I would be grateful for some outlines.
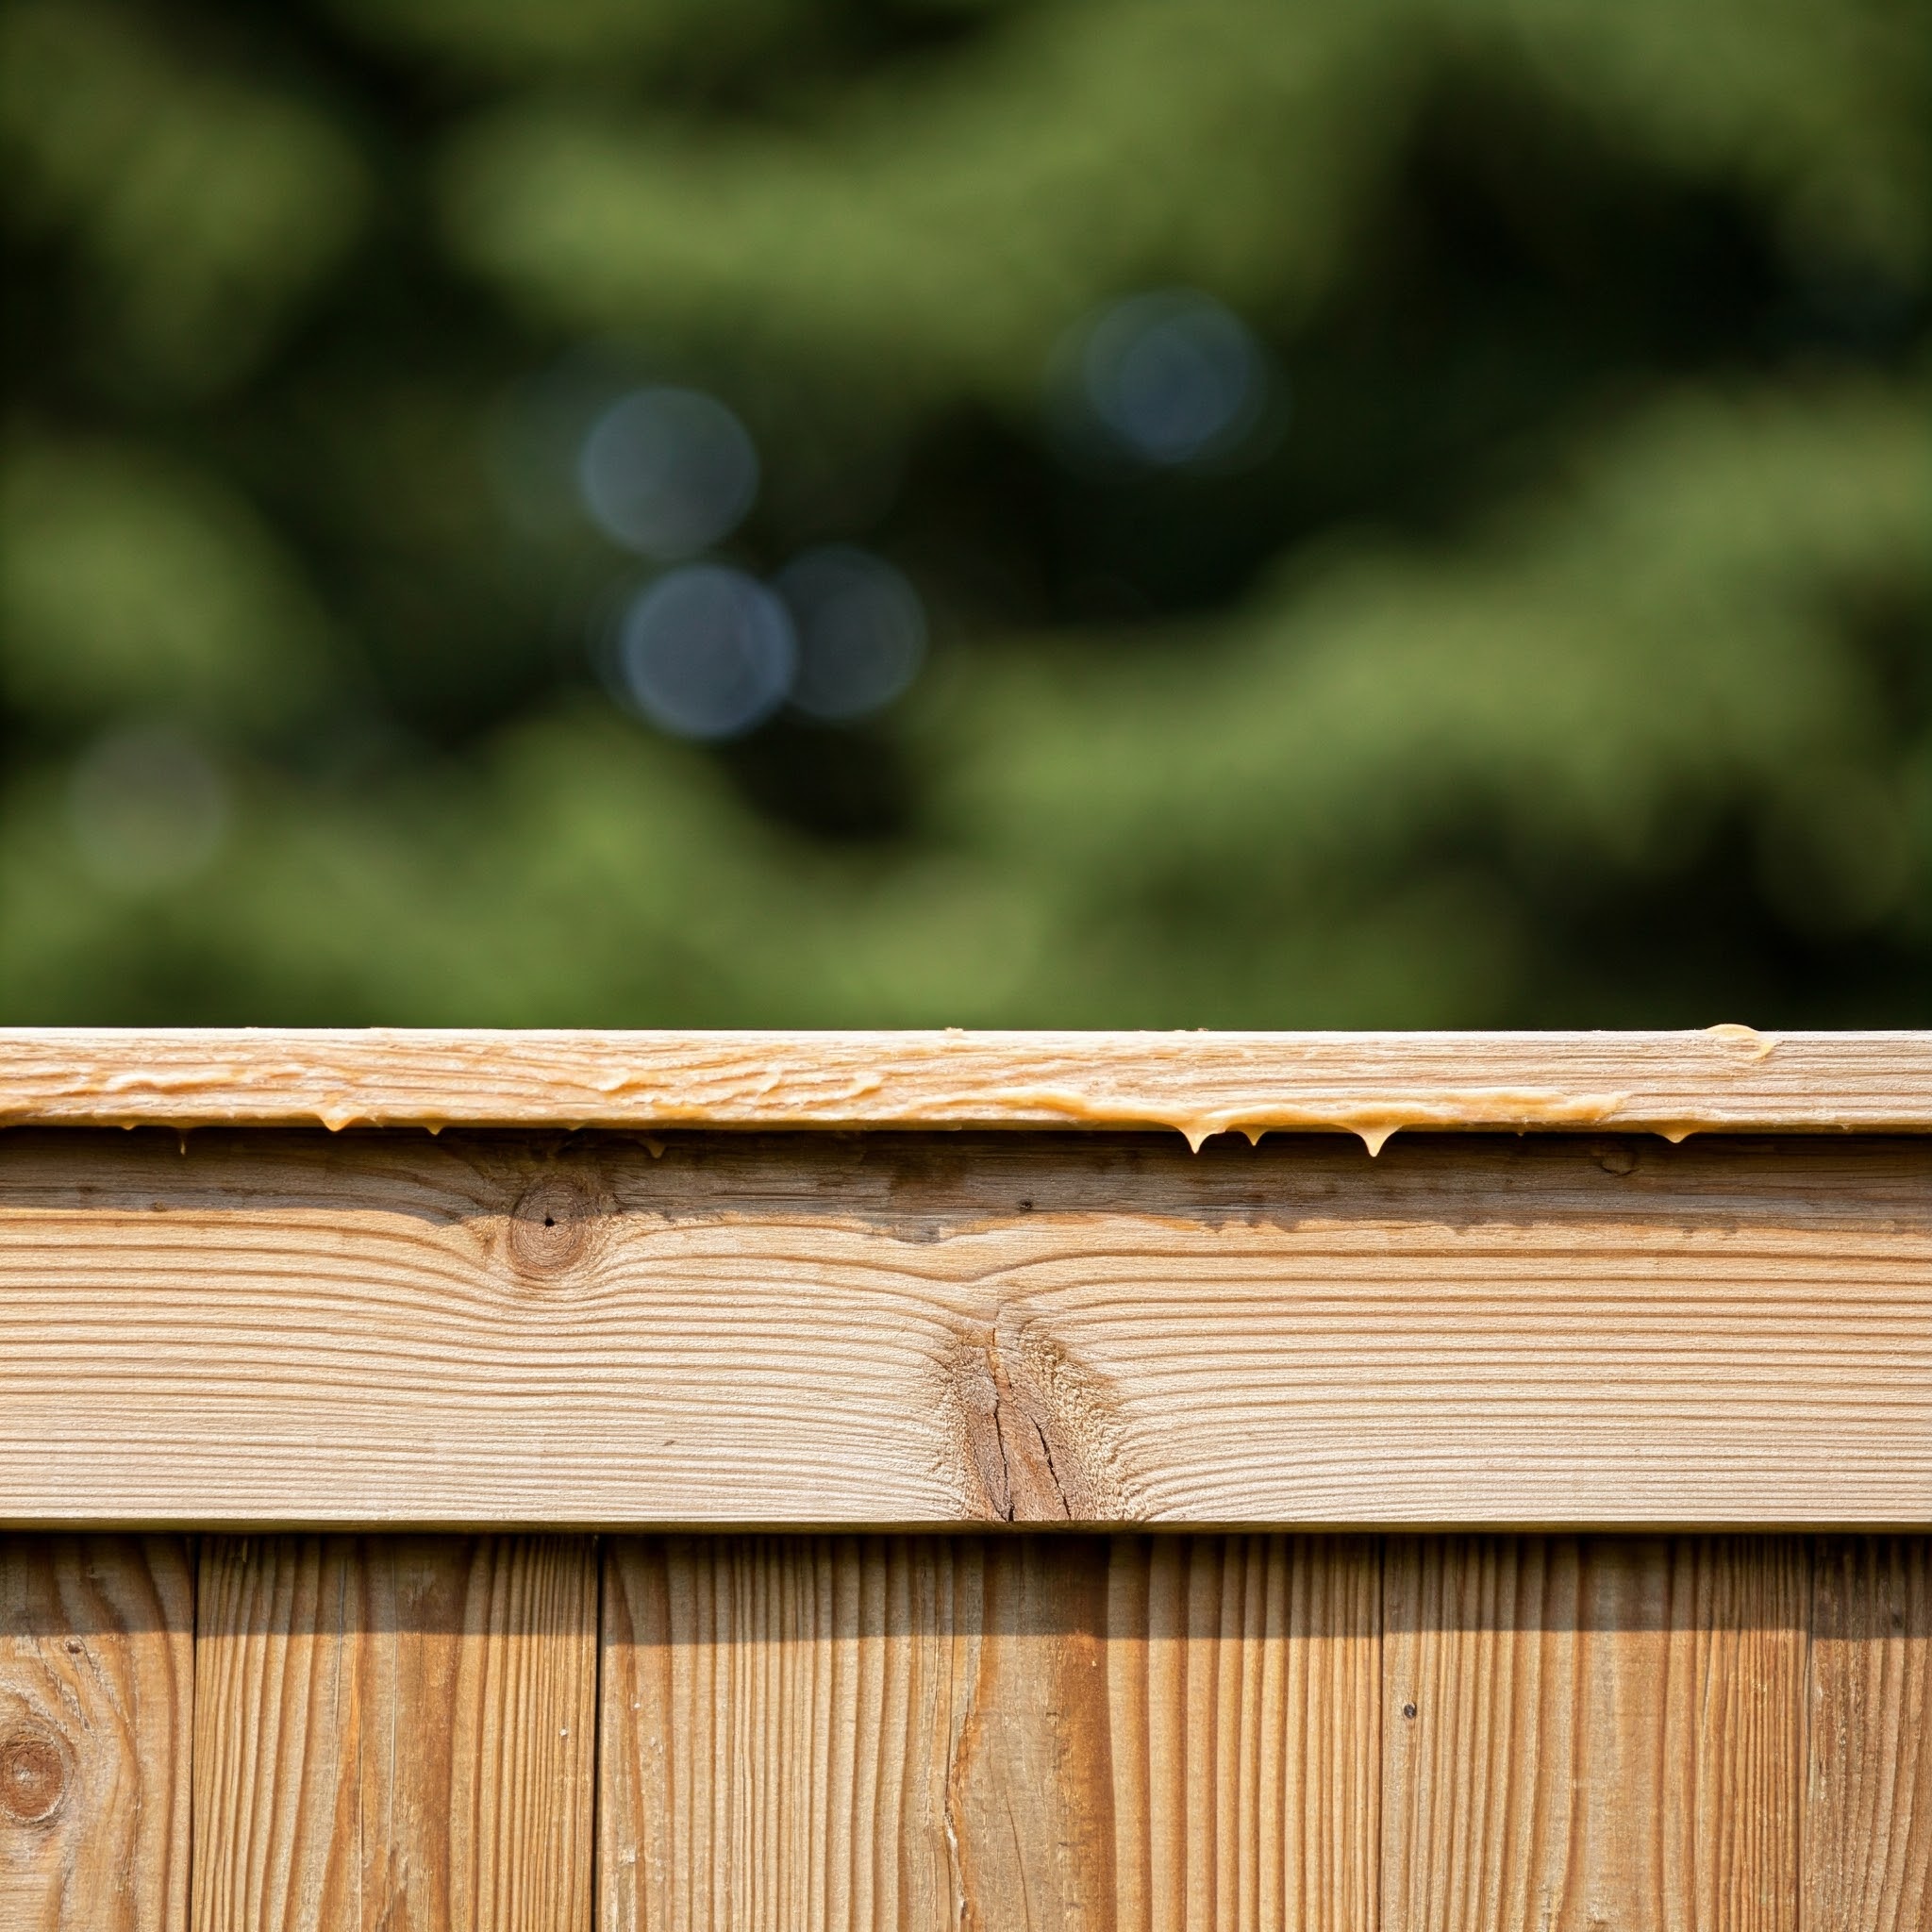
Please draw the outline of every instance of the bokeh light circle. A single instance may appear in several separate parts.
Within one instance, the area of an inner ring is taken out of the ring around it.
[[[590,517],[614,541],[642,555],[666,561],[691,556],[730,535],[750,508],[758,489],[759,468],[756,448],[742,424],[725,405],[699,391],[655,385],[629,392],[602,411],[584,439],[577,465],[578,491]]]
[[[1086,433],[1118,456],[1153,468],[1178,468],[1212,463],[1237,454],[1253,438],[1269,410],[1271,374],[1267,354],[1243,322],[1223,304],[1197,291],[1165,289],[1114,302],[1085,327],[1071,371],[1072,408],[1086,425]]]
[[[791,610],[798,640],[799,663],[790,703],[806,715],[827,722],[851,722],[878,711],[901,695],[915,678],[927,648],[927,625],[924,607],[914,588],[898,570],[867,551],[843,544],[805,551],[779,574],[774,586]]]
[[[620,625],[617,657],[625,691],[644,715],[667,733],[706,742],[728,740],[749,731],[780,708],[792,688],[798,650],[786,604],[744,572],[703,563],[674,570],[643,591],[630,605]]]

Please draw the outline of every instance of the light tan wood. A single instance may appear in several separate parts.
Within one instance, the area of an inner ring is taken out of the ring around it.
[[[352,1136],[143,1133],[11,1135],[0,1169],[0,1523],[911,1526],[1006,1520],[1253,1525],[1908,1525],[1932,1520],[1932,1141],[1414,1137],[1374,1160],[1334,1137],[1225,1143],[1198,1157],[1152,1136],[679,1136],[655,1154],[630,1140]]]
[[[1822,1539],[1814,1561],[1808,1788],[1805,1856],[1807,1932],[1922,1932],[1932,1921],[1932,1541],[1923,1539]]]
[[[192,1589],[185,1550],[177,1540],[128,1538],[55,1539],[0,1539],[0,1927],[6,1932],[181,1932],[187,1918],[190,1846],[188,1782],[192,1682]]]
[[[1168,1126],[1197,1142],[1216,1133],[1324,1128],[1357,1134],[1374,1149],[1399,1128],[1610,1128],[1661,1132],[1799,1130],[1923,1131],[1932,1126],[1932,1033],[1765,1033],[1727,1024],[1695,1033],[900,1033],[0,1030],[0,1123],[38,1124],[214,1124],[858,1127]]]
[[[1442,1539],[1391,1543],[1386,1572],[1384,1928],[1393,1932],[1786,1932],[1798,1924],[1807,1604],[1804,1545],[1792,1539],[1646,1541]]]
[[[1226,1928],[1370,1932],[1374,1924],[1379,1567],[1368,1544],[1261,1538],[622,1541],[609,1547],[605,1601],[599,1874],[600,1932],[946,1932],[1031,1926],[1176,1932]]]
[[[581,1932],[591,1924],[595,1692],[595,1556],[588,1541],[554,1539],[277,1539],[214,1541],[202,1557],[195,1714],[193,1927],[200,1932],[331,1932],[338,1927],[394,1927],[396,1932]]]

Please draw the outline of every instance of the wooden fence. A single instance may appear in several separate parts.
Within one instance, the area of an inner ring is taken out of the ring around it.
[[[0,1928],[574,1928],[787,1932],[942,1928],[1924,1932],[1932,1913],[1932,1041],[1921,1036],[1757,1036],[1731,1027],[1698,1036],[0,1035]]]

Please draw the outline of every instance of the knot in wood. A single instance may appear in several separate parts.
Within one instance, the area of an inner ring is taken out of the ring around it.
[[[507,1244],[509,1259],[519,1274],[537,1278],[554,1278],[570,1271],[586,1257],[591,1245],[597,1204],[588,1190],[569,1177],[550,1174],[532,1183],[518,1198],[508,1220]]]
[[[951,1394],[963,1425],[966,1463],[976,1484],[979,1513],[995,1522],[1112,1521],[1129,1512],[1118,1481],[1109,1400],[1099,1379],[1080,1371],[1041,1324],[1008,1308],[977,1346],[964,1342],[950,1363]]]
[[[38,1724],[25,1723],[0,1736],[0,1817],[16,1825],[30,1826],[49,1823],[63,1806],[71,1777],[67,1748],[57,1735]]]

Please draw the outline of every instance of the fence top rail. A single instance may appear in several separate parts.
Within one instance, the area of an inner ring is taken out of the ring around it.
[[[841,1129],[1172,1128],[1195,1144],[1220,1132],[1338,1131],[1357,1134],[1374,1152],[1397,1130],[1654,1132],[1676,1141],[1697,1132],[1932,1132],[1932,1032],[1763,1032],[1727,1024],[1694,1032],[1195,1032],[0,1029],[0,1124],[58,1126],[474,1127]]]

